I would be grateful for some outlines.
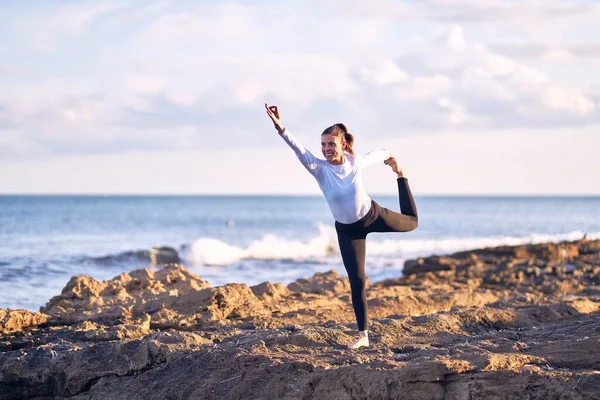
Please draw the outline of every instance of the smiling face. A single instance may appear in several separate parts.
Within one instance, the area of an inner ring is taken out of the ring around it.
[[[322,153],[326,160],[331,164],[337,165],[342,164],[345,145],[346,144],[344,140],[342,135],[325,134],[321,136],[321,145]]]

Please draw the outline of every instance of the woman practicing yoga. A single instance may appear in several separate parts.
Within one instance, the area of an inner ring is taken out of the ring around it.
[[[335,226],[342,258],[351,285],[352,301],[360,337],[347,348],[355,349],[369,345],[368,332],[368,320],[366,294],[365,255],[367,234],[374,232],[406,232],[416,229],[418,222],[416,206],[407,181],[395,158],[386,150],[378,150],[362,155],[355,154],[352,147],[354,138],[343,124],[338,123],[324,130],[321,136],[321,150],[325,160],[316,157],[301,145],[285,127],[281,121],[277,107],[265,105],[266,111],[279,134],[294,151],[302,164],[316,179],[323,193],[335,220]],[[396,173],[401,213],[395,212],[381,206],[370,198],[363,188],[362,177],[362,169],[368,166],[382,161]]]

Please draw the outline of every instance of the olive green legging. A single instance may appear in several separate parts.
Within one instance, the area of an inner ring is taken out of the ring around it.
[[[372,206],[366,215],[358,221],[350,224],[344,224],[336,221],[335,223],[342,259],[350,281],[352,297],[352,302],[356,317],[359,331],[368,329],[368,319],[365,282],[366,282],[365,267],[366,237],[371,232],[407,232],[416,229],[418,225],[418,217],[415,203],[406,178],[397,178],[401,214],[382,207],[376,202],[372,200]]]

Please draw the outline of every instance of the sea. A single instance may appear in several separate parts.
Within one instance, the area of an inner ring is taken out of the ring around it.
[[[166,246],[175,249],[185,266],[214,286],[235,282],[254,285],[265,281],[287,283],[333,269],[346,274],[340,257],[332,216],[322,196],[182,196],[2,195],[0,199],[0,307],[38,311],[51,297],[58,295],[72,276],[87,275],[101,281],[140,268],[159,268],[146,257],[151,248]],[[410,233],[371,233],[367,240],[367,274],[373,282],[402,275],[404,261],[421,256],[438,255],[483,247],[581,239],[586,233],[590,239],[600,238],[600,197],[415,196],[419,217],[419,227]],[[399,211],[398,197],[373,195],[373,199],[385,207]]]

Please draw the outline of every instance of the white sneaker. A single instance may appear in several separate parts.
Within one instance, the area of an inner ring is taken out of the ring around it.
[[[352,343],[348,345],[348,349],[357,349],[363,347],[369,347],[368,331],[360,331],[359,334],[359,338],[355,341]]]

